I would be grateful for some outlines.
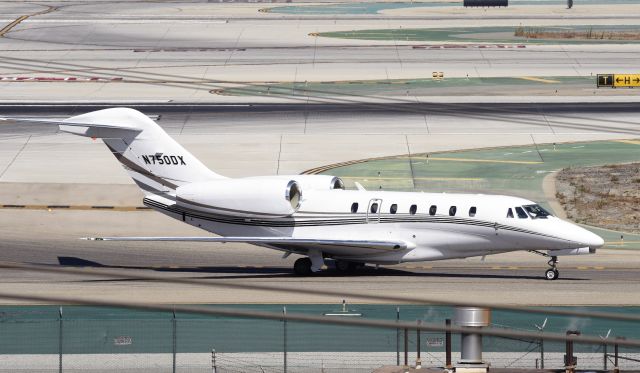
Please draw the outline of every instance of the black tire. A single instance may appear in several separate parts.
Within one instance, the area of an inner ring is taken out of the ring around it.
[[[299,276],[308,276],[312,274],[312,272],[311,268],[312,264],[311,260],[307,257],[303,257],[305,258],[300,258],[295,261],[293,269],[294,273]]]
[[[360,268],[364,267],[364,263],[355,262],[339,260],[335,260],[335,266],[336,270],[340,273],[349,274],[356,272]]]
[[[548,280],[556,280],[559,276],[559,271],[555,269],[548,269],[545,273],[545,279]]]
[[[352,268],[351,262],[342,260],[336,260],[335,263],[335,267],[338,272],[343,273],[351,272]]]

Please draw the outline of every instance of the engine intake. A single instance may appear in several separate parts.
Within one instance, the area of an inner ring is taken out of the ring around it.
[[[285,197],[289,202],[292,208],[296,210],[299,208],[302,197],[302,192],[297,182],[291,179],[287,185],[286,191],[285,193]]]

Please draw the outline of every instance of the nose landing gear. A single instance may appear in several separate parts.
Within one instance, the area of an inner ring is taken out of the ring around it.
[[[551,268],[547,269],[545,273],[545,278],[548,280],[556,280],[559,276],[559,272],[557,268],[557,263],[558,261],[556,256],[552,256],[550,260],[549,259],[548,264]]]
[[[547,269],[545,272],[545,279],[550,280],[554,280],[558,279],[559,275],[559,270],[558,272],[557,265],[558,261],[557,256],[550,256],[549,254],[545,253],[535,250],[530,250],[530,252],[546,257],[550,258],[549,262],[548,260],[548,264],[551,268]]]

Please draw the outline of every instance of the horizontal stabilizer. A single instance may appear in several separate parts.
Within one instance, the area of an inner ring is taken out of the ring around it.
[[[178,241],[201,242],[217,242],[221,243],[236,242],[254,244],[282,245],[309,246],[334,246],[367,248],[388,250],[411,249],[415,248],[415,244],[401,240],[393,241],[359,240],[339,240],[317,239],[306,239],[286,237],[95,237],[93,238],[84,238],[85,240],[100,241]]]
[[[130,126],[116,125],[106,124],[88,123],[68,122],[63,119],[56,120],[50,119],[44,119],[26,118],[22,117],[18,118],[12,117],[0,117],[0,121],[8,121],[21,123],[42,124],[57,125],[61,126],[84,127],[89,127],[111,129],[126,130],[140,132],[143,130],[136,127]]]

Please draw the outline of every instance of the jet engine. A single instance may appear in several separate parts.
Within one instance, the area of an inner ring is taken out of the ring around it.
[[[303,189],[308,190],[326,190],[345,189],[344,182],[338,177],[327,175],[293,175],[289,176],[280,176],[283,178],[294,180],[300,184]]]
[[[275,177],[271,178],[224,179],[190,184],[178,187],[176,191],[177,204],[186,207],[197,210],[202,210],[227,215],[254,217],[263,217],[267,215],[271,217],[282,216],[288,216],[296,212],[300,206],[302,198],[302,188],[297,181],[289,179]]]
[[[277,176],[262,176],[245,178],[244,180],[252,180],[256,181],[265,180],[276,180],[296,181],[302,189],[306,191],[315,190],[328,190],[345,189],[344,182],[338,177],[327,175],[279,175]]]

